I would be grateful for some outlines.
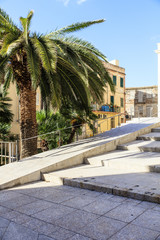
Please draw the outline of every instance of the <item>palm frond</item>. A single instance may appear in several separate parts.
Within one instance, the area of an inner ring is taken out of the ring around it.
[[[83,103],[84,106],[89,106],[89,93],[87,85],[88,87],[88,82],[84,75],[77,70],[73,65],[64,59],[60,57],[58,57],[58,62],[57,69],[58,72],[61,76],[61,80],[63,80],[63,84],[61,81],[61,83],[67,93],[67,91],[68,89],[70,93],[70,97],[71,95],[75,98],[73,99],[80,99],[81,103]],[[67,87],[65,89],[64,85],[65,86]]]
[[[4,78],[3,92],[6,93],[7,93],[7,91],[9,88],[11,81],[12,83],[14,79],[13,72],[11,65],[10,65],[8,66],[7,66]]]
[[[20,21],[22,25],[23,29],[23,35],[26,42],[28,45],[28,39],[29,31],[28,33],[30,25],[33,14],[33,11],[30,11],[27,17],[27,18],[20,17]]]
[[[11,104],[7,103],[10,101],[12,101],[8,96],[7,98],[7,93],[4,93],[0,92],[0,122],[3,123],[10,123],[12,120],[13,119],[13,115],[11,111],[10,110]]]
[[[85,49],[90,51],[96,55],[101,58],[105,61],[108,62],[106,56],[96,48],[89,42],[79,38],[71,36],[72,37],[65,37],[64,36],[63,41],[69,44],[72,44],[73,46],[76,45],[78,50],[78,48],[82,49]]]
[[[62,40],[58,39],[59,40],[53,40],[54,43],[58,49],[57,52],[59,53],[57,54],[64,57],[65,55],[65,59],[71,63],[74,67],[78,69],[78,71],[82,71],[83,75],[84,73],[86,78],[88,77],[88,74],[86,66],[79,53],[76,51],[75,50],[72,46],[72,44],[68,44]],[[81,66],[81,68],[78,67]]]
[[[60,29],[56,31],[52,32],[47,35],[49,37],[53,37],[55,36],[64,34],[78,31],[85,28],[90,26],[94,24],[101,23],[105,21],[104,19],[99,19],[101,20],[97,20],[84,22],[79,23],[79,22],[68,26]]]
[[[41,60],[41,64],[48,74],[50,74],[56,70],[56,60],[57,62],[56,55],[56,50],[53,44],[52,45],[50,39],[48,39],[42,36],[42,37],[37,38],[35,37],[31,39],[32,42],[38,55]]]
[[[27,46],[26,45],[27,60],[27,64],[28,70],[30,74],[32,82],[32,86],[33,86],[35,90],[39,84],[41,76],[40,61],[40,60],[31,41],[30,40]]]
[[[0,29],[3,28],[3,29],[8,31],[9,32],[15,33],[16,31],[16,33],[20,32],[20,31],[10,18],[8,14],[1,8],[0,9]]]
[[[8,56],[4,57],[3,58],[0,54],[0,74],[3,75],[4,75],[5,71],[4,72],[5,67],[8,63],[9,59]],[[4,80],[0,78],[0,81]]]
[[[3,57],[7,55],[9,56],[15,49],[19,48],[23,41],[23,39],[18,37],[17,35],[12,33],[8,33],[5,37],[3,41],[2,47],[0,51],[1,56],[3,56]]]

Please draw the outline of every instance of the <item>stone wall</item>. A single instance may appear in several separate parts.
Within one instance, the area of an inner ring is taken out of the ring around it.
[[[150,117],[152,116],[157,117],[157,113],[158,95],[158,90],[157,86],[151,86],[147,87],[142,87],[130,88],[126,88],[126,110],[129,114],[131,117],[131,115],[135,117]]]

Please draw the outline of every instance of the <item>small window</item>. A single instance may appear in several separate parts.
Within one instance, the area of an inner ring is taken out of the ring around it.
[[[123,78],[120,78],[120,87],[123,87],[124,85],[124,83]]]
[[[124,107],[124,99],[122,98],[120,99],[121,105],[121,107]]]
[[[143,101],[143,92],[142,91],[138,91],[138,102],[142,103]]]
[[[141,115],[142,117],[143,113],[143,106],[138,106],[138,111],[140,116]]]
[[[110,99],[110,103],[114,105],[114,96],[111,96]]]
[[[117,77],[115,76],[113,76],[113,81],[114,85],[116,85],[117,79]]]

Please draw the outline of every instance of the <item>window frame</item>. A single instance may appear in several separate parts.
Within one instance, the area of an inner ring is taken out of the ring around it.
[[[114,106],[114,96],[112,94],[110,97],[110,104],[113,104]],[[113,103],[111,100],[113,97]]]
[[[120,87],[124,87],[124,78],[120,77]]]
[[[120,106],[123,107],[124,107],[124,98],[120,98]]]
[[[113,83],[116,87],[117,83],[117,76],[115,75],[113,75]]]

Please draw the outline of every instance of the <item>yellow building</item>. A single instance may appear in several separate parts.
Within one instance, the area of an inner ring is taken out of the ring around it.
[[[106,92],[104,96],[104,103],[109,104],[113,103],[113,106],[121,108],[119,110],[120,113],[124,113],[125,111],[125,69],[119,66],[119,62],[118,60],[114,60],[109,63],[105,63],[105,66],[109,73],[109,74],[113,80],[113,82],[115,86],[115,93],[112,93],[108,85],[107,84],[106,91]]]
[[[102,117],[102,119],[112,115],[111,112],[113,113],[117,113],[115,115],[119,113],[122,113],[120,120],[120,122],[125,122],[125,115],[124,117],[125,109],[125,69],[119,66],[119,62],[118,60],[114,60],[108,63],[104,63],[107,70],[115,85],[115,93],[112,93],[108,84],[107,85],[105,91],[103,103],[100,105],[99,105],[95,103],[91,106],[93,106],[93,110],[98,111],[103,111],[108,112],[104,114],[98,113],[96,114],[99,115],[100,120]],[[115,123],[115,127],[117,126]],[[103,116],[103,117],[101,116],[102,114]]]

